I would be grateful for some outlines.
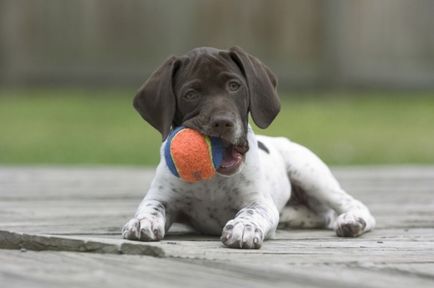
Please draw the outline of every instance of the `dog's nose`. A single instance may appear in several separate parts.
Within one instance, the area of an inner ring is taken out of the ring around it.
[[[234,125],[232,117],[231,117],[224,115],[215,115],[211,120],[211,128],[214,132],[219,134],[220,135],[233,129]]]

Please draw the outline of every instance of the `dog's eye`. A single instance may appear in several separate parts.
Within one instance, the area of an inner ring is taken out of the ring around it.
[[[184,93],[183,98],[188,101],[193,101],[198,99],[199,97],[199,93],[195,90],[191,90],[193,89],[186,91],[186,93]]]
[[[232,92],[234,92],[240,89],[241,85],[238,81],[234,80],[230,80],[232,81],[229,81],[227,85],[229,90]]]

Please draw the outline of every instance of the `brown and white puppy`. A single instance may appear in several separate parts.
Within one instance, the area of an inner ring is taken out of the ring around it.
[[[155,71],[139,90],[134,100],[134,106],[143,118],[161,133],[164,141],[172,128],[181,125],[195,129],[207,135],[221,138],[225,146],[224,159],[217,176],[210,180],[191,184],[184,182],[170,173],[163,156],[157,168],[157,173],[135,215],[122,229],[123,238],[146,241],[161,240],[173,222],[184,219],[200,232],[213,235],[221,235],[221,240],[226,246],[236,248],[260,248],[264,239],[272,237],[279,222],[290,227],[321,227],[334,229],[338,236],[355,237],[374,228],[375,220],[364,205],[347,194],[339,185],[325,164],[309,150],[284,138],[275,138],[263,136],[255,136],[248,124],[249,113],[257,126],[264,128],[268,127],[280,110],[280,102],[276,91],[277,79],[270,69],[254,57],[237,47],[226,50],[205,47],[194,49],[184,56],[169,58]]]

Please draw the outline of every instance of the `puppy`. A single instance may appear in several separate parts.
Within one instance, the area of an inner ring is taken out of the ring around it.
[[[197,130],[206,135],[222,138],[225,147],[223,163],[213,179],[189,184],[172,175],[165,162],[162,148],[160,152],[160,162],[150,187],[133,218],[126,223],[121,232],[125,239],[145,241],[161,241],[173,222],[185,221],[198,231],[210,235],[219,235],[224,245],[233,248],[260,248],[264,240],[272,237],[279,223],[284,227],[325,228],[334,229],[337,235],[343,237],[356,237],[374,228],[375,220],[366,206],[346,193],[340,186],[326,165],[308,149],[285,138],[256,136],[248,124],[249,112],[257,127],[267,128],[280,111],[280,103],[276,90],[277,80],[271,70],[256,58],[237,47],[226,50],[205,47],[193,49],[184,56],[169,58],[155,71],[139,90],[134,100],[134,106],[143,118],[162,134],[164,141],[172,128],[182,125]]]

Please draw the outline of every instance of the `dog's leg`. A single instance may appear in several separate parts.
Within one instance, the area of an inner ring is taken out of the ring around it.
[[[132,240],[151,241],[158,241],[164,238],[165,233],[167,232],[173,222],[176,210],[174,206],[177,201],[176,189],[175,191],[172,187],[176,185],[167,178],[168,172],[165,164],[161,164],[157,167],[156,176],[153,180],[149,189],[136,211],[135,216],[131,219],[123,226],[122,231],[123,238]]]
[[[221,240],[226,247],[235,248],[260,249],[264,239],[268,238],[274,234],[279,220],[279,216],[276,206],[270,201],[263,201],[261,202],[255,202],[242,209],[236,214],[235,218],[227,222],[223,229]]]
[[[311,199],[323,208],[326,207],[333,209],[336,213],[337,217],[334,219],[330,218],[330,213],[323,214],[326,225],[335,230],[337,235],[343,237],[356,237],[368,231],[372,230],[375,226],[375,220],[366,206],[345,192],[341,187],[329,169],[316,155],[306,148],[283,138],[277,138],[275,143],[277,147],[286,161],[288,174],[292,184],[300,188],[306,195],[307,199]],[[327,212],[327,209],[322,210]]]

